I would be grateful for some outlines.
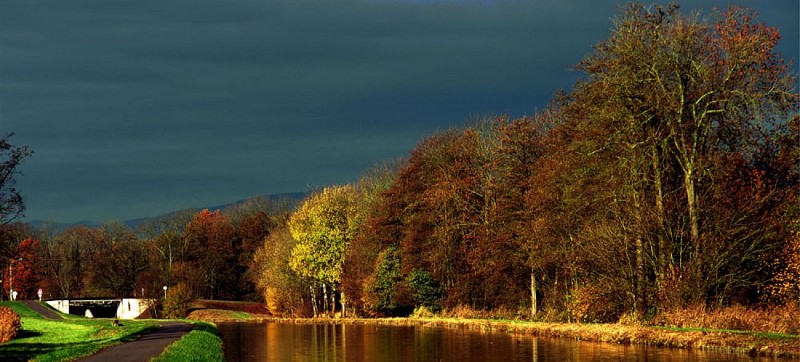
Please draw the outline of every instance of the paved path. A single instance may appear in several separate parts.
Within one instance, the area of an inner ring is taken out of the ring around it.
[[[29,300],[21,301],[24,304],[30,309],[36,312],[44,317],[44,318],[54,320],[59,319],[63,319],[61,316],[49,308],[44,306],[37,301]]]
[[[102,361],[125,362],[145,362],[161,354],[166,347],[187,333],[192,330],[192,325],[180,322],[163,322],[159,330],[143,335],[135,341],[125,343],[107,348],[91,356],[77,360],[80,361],[95,362]]]

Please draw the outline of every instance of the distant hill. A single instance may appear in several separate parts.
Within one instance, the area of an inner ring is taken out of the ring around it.
[[[131,228],[135,228],[149,221],[166,217],[179,213],[189,211],[198,211],[203,209],[216,210],[223,210],[230,207],[243,204],[259,198],[266,198],[272,202],[286,202],[292,205],[295,205],[304,199],[308,194],[304,192],[296,192],[292,193],[287,193],[264,195],[257,196],[250,198],[236,201],[222,205],[210,206],[201,206],[201,207],[177,210],[159,215],[126,220],[121,220],[122,223]],[[73,223],[54,223],[41,220],[27,221],[32,226],[38,228],[48,223],[52,224],[57,233],[67,228],[80,226],[97,227],[101,224],[93,221],[81,221]]]

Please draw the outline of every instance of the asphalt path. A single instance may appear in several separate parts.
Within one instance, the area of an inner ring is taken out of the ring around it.
[[[44,318],[54,320],[63,319],[62,317],[51,309],[42,305],[38,302],[31,300],[20,301],[32,310],[43,316]]]
[[[144,362],[149,361],[153,358],[159,356],[167,346],[171,344],[192,330],[193,325],[180,322],[163,322],[158,330],[143,335],[134,341],[124,343],[104,349],[93,355],[77,361],[89,361],[93,362],[102,361],[125,362]]]

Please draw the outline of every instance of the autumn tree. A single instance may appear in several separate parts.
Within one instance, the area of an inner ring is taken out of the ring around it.
[[[4,282],[4,290],[8,291],[12,289],[18,293],[17,299],[22,300],[36,298],[38,289],[40,288],[43,277],[41,254],[42,254],[41,243],[37,240],[32,238],[28,238],[19,243],[11,260],[10,268],[5,271],[3,280]]]
[[[139,227],[138,231],[144,238],[144,243],[148,252],[149,268],[140,275],[137,283],[147,295],[158,295],[161,291],[161,287],[165,285],[172,285],[176,282],[174,276],[179,265],[183,265],[188,259],[189,249],[182,236],[184,227],[193,219],[195,212],[188,210],[184,210],[147,221]]]
[[[251,296],[255,291],[255,284],[252,283],[252,276],[248,275],[249,271],[249,265],[252,260],[257,249],[263,245],[265,239],[276,226],[276,221],[274,217],[270,215],[265,211],[260,211],[246,216],[240,221],[237,228],[239,244],[236,252],[237,256],[236,273],[238,280],[238,293],[249,298],[254,298]]]
[[[252,277],[263,296],[269,311],[273,314],[293,317],[306,315],[306,307],[311,305],[303,302],[307,291],[307,281],[293,270],[290,266],[293,251],[298,243],[292,236],[284,219],[283,222],[266,237],[261,246],[255,251],[253,260],[250,265]]]
[[[87,286],[87,293],[94,295],[110,295],[126,297],[134,295],[137,279],[140,274],[148,268],[148,258],[144,246],[133,232],[123,224],[119,222],[109,222],[103,224],[99,230],[101,238],[96,240],[87,267],[90,282]]]
[[[231,298],[235,294],[236,280],[233,267],[236,261],[236,257],[234,248],[237,241],[237,235],[232,225],[218,210],[213,212],[205,209],[195,215],[194,219],[184,228],[183,237],[187,255],[183,273],[183,280],[197,295],[213,299],[223,297]]]
[[[354,232],[343,266],[343,274],[347,276],[342,281],[342,291],[348,298],[348,304],[357,310],[363,310],[366,295],[364,291],[368,282],[376,267],[378,256],[390,241],[382,239],[375,230],[381,226],[383,218],[386,212],[383,201],[383,194],[393,183],[402,162],[398,161],[375,165],[364,174],[355,185],[357,196],[355,212],[358,226]]]
[[[83,289],[88,284],[89,273],[87,272],[90,255],[94,255],[94,248],[102,239],[102,235],[98,230],[83,226],[67,228],[58,234],[51,242],[43,246],[44,250],[45,268],[46,275],[52,285],[57,289],[51,292],[57,297],[72,298],[83,295]]]
[[[309,278],[322,287],[323,303],[323,312],[334,311],[336,303],[333,299],[328,303],[328,292],[335,299],[335,292],[342,280],[342,269],[345,256],[350,242],[356,229],[355,200],[356,196],[355,189],[349,185],[324,188],[321,192],[311,196],[293,213],[288,222],[289,229],[297,244],[293,250],[290,267],[302,276]]]
[[[609,39],[597,45],[594,52],[578,66],[589,76],[573,92],[576,112],[586,125],[578,127],[591,133],[590,126],[601,132],[587,144],[586,154],[597,158],[604,154],[611,170],[604,176],[606,200],[613,201],[607,221],[595,226],[596,235],[587,239],[595,243],[602,238],[626,242],[615,247],[623,250],[629,265],[622,278],[629,281],[634,309],[641,309],[648,286],[647,275],[655,275],[656,288],[662,292],[671,289],[670,280],[690,281],[692,287],[686,289],[695,301],[703,301],[722,293],[708,277],[722,273],[737,273],[738,255],[722,252],[725,242],[714,242],[722,223],[709,222],[720,217],[713,209],[714,171],[722,169],[715,162],[729,158],[725,154],[741,153],[749,159],[761,145],[765,130],[785,120],[797,107],[797,95],[794,89],[795,78],[791,75],[787,63],[773,50],[780,36],[776,29],[757,23],[752,12],[735,7],[716,16],[714,23],[692,16],[681,15],[677,6],[653,7],[631,4],[615,22]],[[746,237],[742,240],[748,248],[764,248],[758,239]],[[623,186],[614,190],[613,185]]]

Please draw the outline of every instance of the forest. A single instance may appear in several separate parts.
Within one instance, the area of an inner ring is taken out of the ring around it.
[[[652,7],[631,3],[614,20],[607,39],[596,45],[576,67],[583,75],[570,91],[558,91],[544,110],[525,117],[490,116],[472,120],[465,126],[437,132],[420,141],[405,158],[376,165],[354,183],[320,188],[296,205],[257,199],[222,210],[178,213],[147,223],[134,231],[114,221],[98,228],[76,227],[57,232],[16,222],[3,223],[4,292],[12,282],[23,298],[31,298],[41,286],[51,298],[105,295],[159,297],[163,284],[197,298],[263,301],[272,314],[286,316],[399,316],[423,309],[434,312],[459,308],[497,313],[508,317],[558,321],[607,322],[623,318],[648,319],[665,312],[690,308],[713,309],[732,306],[762,308],[795,305],[800,298],[800,105],[794,66],[774,49],[781,36],[777,29],[758,22],[756,13],[738,6],[703,17],[682,12],[678,6]]]

